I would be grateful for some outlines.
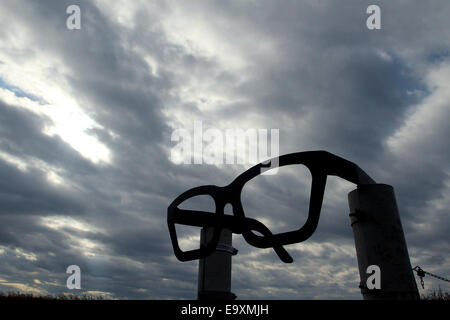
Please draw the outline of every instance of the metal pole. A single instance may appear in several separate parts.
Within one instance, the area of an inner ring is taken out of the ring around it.
[[[351,224],[353,230],[358,264],[361,282],[360,287],[364,300],[415,300],[420,299],[417,287],[411,266],[393,188],[392,186],[383,184],[373,184],[369,185],[362,185],[348,194]],[[367,284],[367,278],[371,276],[372,272],[367,273],[367,268],[370,264],[380,267],[381,283],[381,289],[368,289]]]
[[[214,252],[209,256],[199,260],[198,293],[198,300],[232,300],[236,298],[235,294],[231,292],[231,256],[237,254],[237,250],[232,247],[232,232],[228,229],[222,229],[220,240],[215,252]],[[204,227],[201,231],[201,236],[200,241],[204,246],[212,236],[212,232],[213,228],[209,227]]]

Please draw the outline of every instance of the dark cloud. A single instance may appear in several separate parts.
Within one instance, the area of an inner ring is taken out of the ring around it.
[[[182,126],[190,128],[194,120],[203,120],[205,128],[280,128],[280,153],[324,149],[358,163],[377,181],[392,184],[395,188],[412,262],[445,275],[449,265],[448,218],[446,212],[449,200],[448,104],[449,61],[447,1],[438,1],[432,5],[417,1],[381,1],[383,30],[370,31],[365,28],[365,10],[371,1],[352,1],[345,5],[333,1],[251,2],[200,1],[190,4],[156,1],[146,5],[83,1],[76,2],[82,9],[82,30],[70,31],[65,28],[65,8],[74,1],[2,2],[0,25],[0,89],[15,92],[15,101],[0,91],[0,280],[54,293],[67,292],[65,268],[73,263],[81,266],[83,291],[104,291],[121,298],[195,298],[198,262],[181,263],[173,256],[166,224],[166,207],[178,194],[194,186],[210,184],[225,185],[246,168],[241,166],[175,165],[170,161],[171,131]],[[345,195],[355,187],[329,177],[318,231],[307,242],[287,247],[296,263],[284,266],[273,251],[250,247],[237,235],[234,242],[240,251],[233,261],[233,289],[240,298],[359,299],[357,266]],[[305,219],[308,200],[308,174],[295,169],[292,174],[256,178],[245,187],[244,202],[247,215],[269,220],[275,231],[298,228]],[[50,135],[43,132],[60,121],[44,111],[56,102],[60,92],[69,106],[73,102],[99,126],[84,127],[74,119],[74,128],[102,143],[111,152],[109,161],[92,161],[60,133]],[[38,111],[26,107],[25,97]]]

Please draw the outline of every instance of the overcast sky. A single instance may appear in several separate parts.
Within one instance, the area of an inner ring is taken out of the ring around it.
[[[0,291],[24,291],[40,294],[68,292],[66,268],[73,264],[81,266],[81,293],[101,294],[111,298],[148,299],[196,299],[198,262],[179,262],[172,252],[166,221],[167,207],[181,192],[203,184],[226,185],[251,165],[176,164],[171,160],[172,132],[180,127],[190,131],[195,121],[203,121],[203,128],[279,129],[279,153],[324,149],[357,163],[378,182],[394,185],[412,265],[446,277],[450,275],[449,209],[450,203],[450,19],[450,2],[446,0],[346,1],[317,0],[299,1],[59,1],[4,1],[0,1]],[[293,264],[283,264],[272,250],[252,248],[236,235],[233,241],[240,253],[233,258],[232,290],[241,299],[361,299],[355,249],[348,214],[347,193],[356,186],[331,176],[327,184],[321,218],[316,233],[305,242],[285,247],[295,259]],[[262,219],[275,232],[293,230],[304,222],[308,197],[306,170],[296,167],[287,174],[254,178],[243,196],[246,215]],[[81,30],[66,29],[66,8],[73,3],[81,7]],[[381,30],[366,29],[366,8],[373,3],[381,7]],[[425,277],[426,289],[439,286],[449,291],[448,283]],[[192,232],[185,245],[198,243]]]

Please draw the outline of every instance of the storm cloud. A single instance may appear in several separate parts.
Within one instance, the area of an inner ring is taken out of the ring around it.
[[[310,150],[326,150],[357,163],[378,182],[394,185],[412,264],[448,277],[450,247],[448,209],[450,205],[450,23],[446,14],[450,11],[449,1],[376,1],[382,11],[382,29],[368,31],[366,8],[374,1],[196,1],[192,4],[178,1],[18,1],[0,3],[0,291],[18,290],[41,294],[66,292],[67,266],[75,264],[82,268],[82,292],[104,295],[109,298],[144,299],[191,299],[196,297],[198,262],[179,262],[173,255],[166,223],[167,207],[180,192],[201,185],[226,185],[250,165],[178,165],[171,161],[172,131],[181,128],[191,131],[195,121],[202,121],[204,128],[280,129],[280,154]],[[233,260],[232,290],[242,299],[361,299],[356,257],[348,214],[347,193],[355,187],[351,184],[332,177],[328,180],[319,228],[305,243],[287,246],[295,262],[285,266],[272,251],[253,248],[237,235],[233,240],[240,253]],[[308,173],[300,168],[274,176],[257,177],[243,194],[246,212],[264,220],[275,232],[298,228],[306,217]],[[66,8],[73,3],[81,8],[81,30],[66,29]],[[427,287],[446,285],[427,277]]]

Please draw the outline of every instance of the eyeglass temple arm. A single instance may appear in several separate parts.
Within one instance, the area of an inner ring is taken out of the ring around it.
[[[326,152],[328,155],[326,156],[327,160],[327,164],[323,166],[325,167],[327,172],[325,174],[337,176],[358,185],[365,184],[376,184],[375,180],[370,177],[366,172],[362,170],[359,166],[352,162],[342,158],[330,153]]]
[[[174,208],[174,212],[173,219],[174,223],[199,227],[214,226],[220,225],[221,228],[228,228],[234,233],[241,234],[243,230],[243,224],[234,216],[225,214],[217,218],[214,214],[202,211],[188,210],[184,209]],[[262,223],[254,219],[245,217],[245,223],[247,227],[262,234],[265,237],[271,237],[272,235],[271,231]],[[281,260],[286,263],[290,263],[293,262],[293,258],[289,254],[282,245],[274,244],[273,249]]]
[[[230,184],[230,189],[235,189],[240,191],[245,183],[255,177],[261,174],[263,168],[267,170],[268,163],[271,165],[275,164],[275,167],[280,167],[288,165],[303,164],[309,168],[313,175],[319,174],[332,175],[337,176],[358,185],[363,184],[375,184],[376,182],[356,164],[352,162],[326,151],[311,151],[292,153],[273,158],[263,163],[257,164],[240,175]]]

